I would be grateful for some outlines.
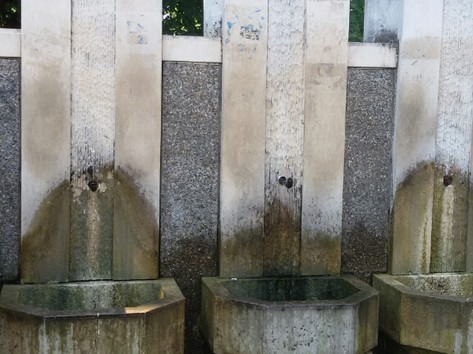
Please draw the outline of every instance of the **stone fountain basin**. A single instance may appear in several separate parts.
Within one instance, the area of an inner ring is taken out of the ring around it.
[[[219,354],[305,353],[366,353],[377,345],[378,321],[378,295],[377,291],[353,277],[323,277],[274,278],[202,278],[202,301],[201,328],[213,352]]]
[[[183,353],[184,317],[184,298],[173,279],[160,279],[139,281],[102,281],[56,284],[4,285],[0,297],[0,353],[162,353]]]
[[[400,344],[405,347],[405,351],[419,353],[473,353],[473,273],[440,273],[436,274],[414,275],[375,275],[373,279],[373,285],[380,293],[380,326],[383,332]]]

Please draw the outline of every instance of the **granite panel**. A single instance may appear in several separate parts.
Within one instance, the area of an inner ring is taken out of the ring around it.
[[[352,273],[363,280],[369,281],[371,272],[386,272],[388,239],[390,224],[390,212],[392,193],[392,148],[396,75],[394,69],[372,69],[350,68],[348,75],[345,158],[344,177],[342,253],[342,271]]]
[[[163,68],[162,160],[161,181],[161,219],[160,276],[175,278],[186,299],[186,353],[204,353],[205,345],[198,328],[198,314],[200,310],[200,277],[217,275],[217,238],[219,181],[221,86],[221,66],[217,64],[209,64],[165,62]]]
[[[20,59],[0,58],[0,172],[1,176],[0,191],[0,281],[12,280],[18,277],[20,232],[20,126]]]

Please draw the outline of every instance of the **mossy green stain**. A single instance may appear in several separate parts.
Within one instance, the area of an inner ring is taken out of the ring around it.
[[[433,206],[432,241],[430,272],[447,272],[466,271],[466,266],[467,227],[468,221],[468,209],[469,177],[467,173],[449,171],[443,166],[436,166],[435,179]],[[443,179],[447,174],[451,179],[451,184],[447,186],[443,183]]]
[[[401,274],[427,272],[429,271],[430,257],[430,245],[432,217],[433,188],[434,180],[434,167],[433,163],[423,163],[416,168],[397,186],[392,215],[393,219],[388,271],[394,274]]]
[[[389,248],[389,264],[388,271],[397,274],[460,271],[466,271],[467,226],[468,220],[468,197],[469,191],[468,174],[452,171],[447,171],[444,166],[437,166],[432,162],[421,164],[413,170],[397,188],[393,207],[392,230]],[[444,178],[447,174],[452,180],[452,184],[444,185]],[[452,194],[445,198],[447,192]]]
[[[227,281],[221,284],[228,289],[232,295],[240,297],[251,298],[272,302],[289,301],[313,301],[336,300],[341,300],[360,291],[353,285],[341,278],[327,277],[310,278],[302,277],[297,277],[293,278],[272,278],[250,279],[241,279],[234,281]]]
[[[22,237],[20,256],[20,261],[21,283],[28,283],[61,282],[69,280],[69,250],[70,228],[70,212],[69,181],[63,181],[59,186],[55,188],[44,198],[34,216],[31,224],[28,230]]]
[[[88,173],[85,179],[81,176],[72,176],[71,201],[71,236],[70,259],[70,280],[100,280],[111,279],[112,267],[113,216],[114,212],[114,187],[113,168],[109,166],[95,168],[94,175],[100,185],[98,191],[92,191],[85,183],[92,178]]]
[[[227,235],[220,234],[219,271],[220,276],[229,277],[242,277],[261,276],[263,273],[263,227],[243,230]]]
[[[307,237],[303,240],[301,251],[301,258],[302,262],[301,267],[301,275],[336,275],[340,273],[341,259],[341,235],[333,233],[323,232],[314,232],[313,236]]]
[[[112,275],[113,279],[121,280],[132,279],[157,279],[159,272],[158,256],[159,246],[159,227],[155,208],[140,190],[139,186],[135,183],[132,175],[120,168],[115,171],[113,242],[113,258]]]
[[[29,229],[22,237],[20,256],[21,262],[20,267],[22,283],[66,282],[75,279],[83,280],[110,279],[113,275],[114,279],[156,279],[158,275],[158,225],[154,208],[135,184],[132,177],[121,171],[115,172],[108,167],[100,171],[109,187],[105,190],[90,191],[88,188],[82,191],[79,196],[74,194],[71,181],[65,180],[45,197],[36,211]],[[96,236],[100,236],[92,260],[88,248],[90,244],[88,230],[88,217],[80,215],[83,210],[90,212],[84,205],[93,197],[98,199],[97,210],[101,223]],[[91,263],[95,264],[94,269],[89,268]],[[118,184],[119,188],[112,188]]]
[[[263,241],[264,245],[263,257],[264,265],[263,275],[296,275],[300,273],[301,223],[300,219],[301,201],[293,197],[290,206],[276,198],[265,204],[264,231],[264,237]],[[294,193],[294,195],[300,195],[300,192]]]

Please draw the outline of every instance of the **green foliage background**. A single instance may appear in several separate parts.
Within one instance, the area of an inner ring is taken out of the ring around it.
[[[365,0],[350,0],[350,13],[349,36],[349,41],[354,42],[362,42],[363,40],[364,13],[364,6]]]
[[[203,35],[203,0],[163,0],[163,12],[164,16],[163,23],[163,34],[186,35]]]
[[[163,24],[163,33],[175,35],[202,35],[203,31],[203,0],[163,0],[163,11],[164,15]],[[21,23],[20,10],[21,0],[0,0],[0,28],[21,28]],[[362,41],[363,37],[364,0],[350,0],[350,26],[349,41]]]
[[[0,28],[20,28],[21,21],[20,14],[20,8],[21,4],[20,0],[0,0]]]

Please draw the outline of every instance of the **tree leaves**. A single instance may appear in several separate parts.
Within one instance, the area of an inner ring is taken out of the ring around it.
[[[349,41],[354,42],[363,42],[364,16],[364,0],[350,0],[350,13],[349,36]]]
[[[0,28],[21,28],[21,19],[20,12],[21,0],[0,0]]]
[[[203,0],[163,0],[163,34],[182,35],[202,35],[203,31]]]

